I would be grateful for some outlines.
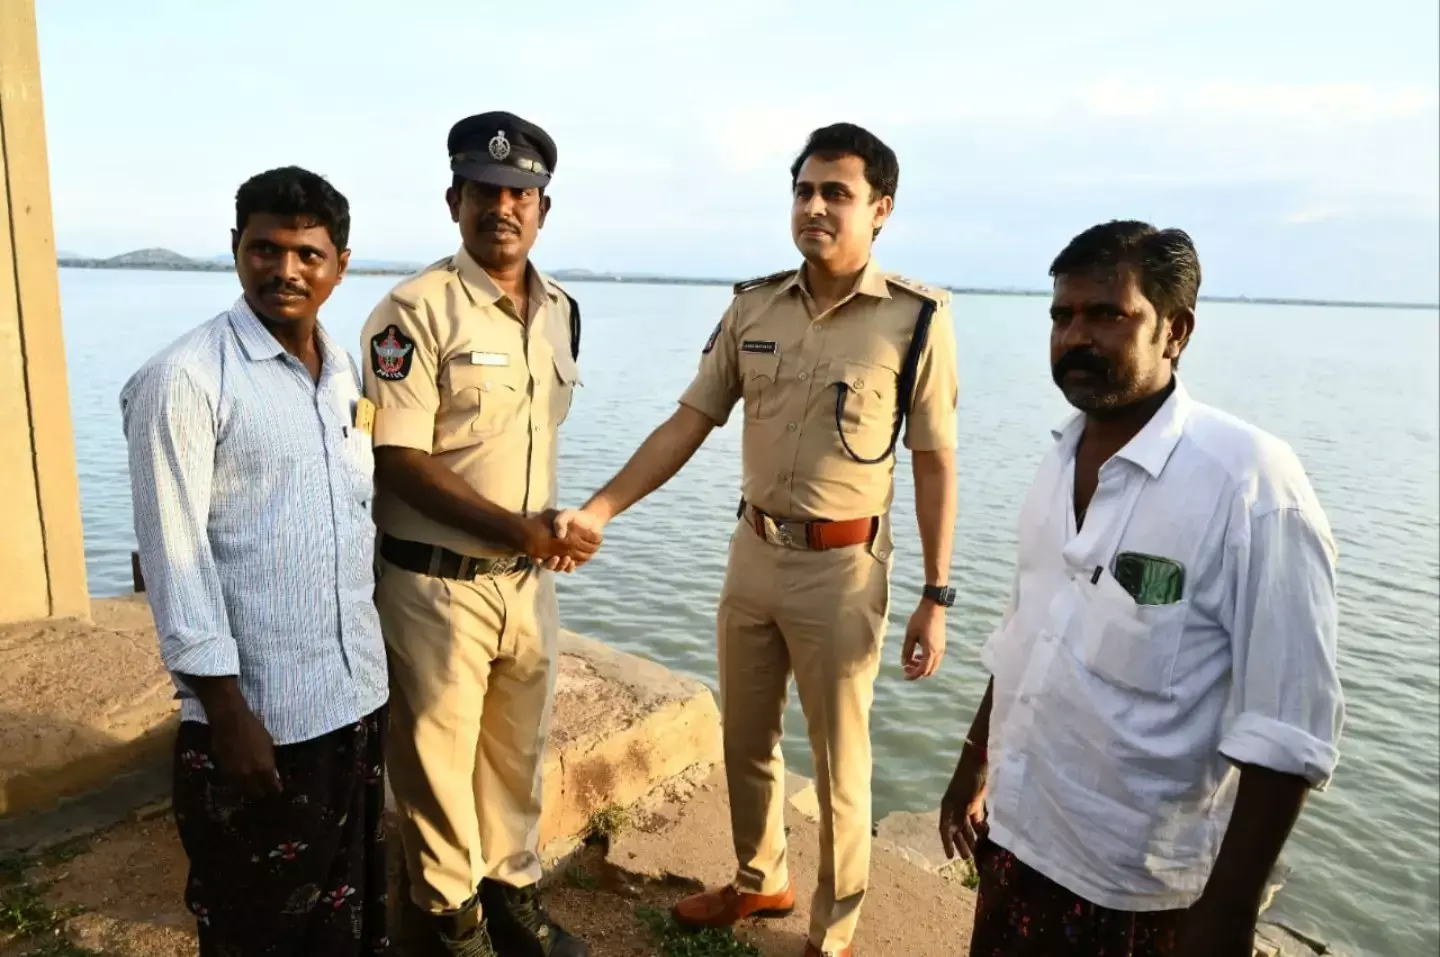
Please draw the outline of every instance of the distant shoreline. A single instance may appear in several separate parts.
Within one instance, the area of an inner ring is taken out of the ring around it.
[[[1440,310],[1440,303],[1333,300],[1279,297],[1201,296],[1203,302],[1267,305],[1387,309],[1433,311]],[[58,267],[66,269],[137,270],[190,272],[233,272],[233,263],[218,261],[194,260],[187,262],[116,262],[112,260],[62,257],[57,260]],[[559,270],[549,273],[556,281],[608,283],[640,285],[731,286],[738,280],[715,278],[637,275]],[[1048,297],[1051,292],[1044,290],[1017,290],[977,287],[943,286],[954,295]],[[357,264],[350,267],[348,273],[352,275],[407,276],[424,268],[423,264],[402,266]]]

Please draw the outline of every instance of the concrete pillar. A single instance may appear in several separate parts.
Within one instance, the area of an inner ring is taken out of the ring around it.
[[[33,0],[0,0],[0,154],[4,171],[0,181],[0,623],[48,617],[89,617],[89,602],[61,319],[35,17]]]

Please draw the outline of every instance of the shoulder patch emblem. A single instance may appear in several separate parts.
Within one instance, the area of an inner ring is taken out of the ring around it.
[[[372,337],[370,345],[371,351],[372,370],[378,378],[388,381],[400,381],[407,377],[412,365],[415,343],[391,323],[386,329]]]
[[[713,349],[718,339],[721,329],[722,323],[718,321],[712,332],[706,341],[702,350],[702,355],[709,354]]]

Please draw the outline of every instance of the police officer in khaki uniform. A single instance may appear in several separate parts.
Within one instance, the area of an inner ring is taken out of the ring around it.
[[[945,646],[944,612],[954,599],[947,580],[954,518],[957,375],[948,294],[881,271],[870,250],[893,205],[899,167],[893,152],[864,128],[841,124],[815,131],[792,169],[792,229],[803,267],[737,285],[734,299],[703,348],[698,371],[675,414],[649,437],[618,475],[579,512],[561,512],[557,529],[583,527],[598,533],[606,522],[667,481],[743,399],[743,493],[717,623],[726,770],[738,871],[732,885],[684,899],[675,908],[676,919],[691,926],[727,925],[747,916],[787,913],[796,899],[787,870],[783,814],[782,714],[793,670],[814,756],[821,815],[821,864],[805,954],[849,954],[868,879],[871,832],[871,757],[868,718],[889,606],[894,446],[902,434],[912,454],[925,572],[923,595],[908,627],[901,656],[909,680],[934,674]]]
[[[374,309],[361,332],[367,398],[373,402],[380,566],[376,597],[393,677],[389,774],[398,807],[413,901],[435,918],[439,939],[453,955],[586,955],[586,946],[550,920],[535,894],[541,871],[537,850],[543,760],[555,689],[558,621],[552,572],[588,561],[600,537],[576,531],[565,541],[554,536],[557,431],[567,416],[578,379],[579,309],[567,293],[529,264],[529,252],[551,206],[545,188],[556,164],[556,145],[542,129],[509,113],[487,113],[459,121],[448,136],[453,181],[446,200],[464,241],[459,251],[398,285]]]

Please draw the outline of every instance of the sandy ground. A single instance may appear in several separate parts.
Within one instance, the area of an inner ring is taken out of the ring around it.
[[[646,905],[663,911],[691,890],[727,880],[733,868],[723,781],[719,770],[664,802],[636,812],[628,826],[608,842],[590,845],[548,881],[547,901],[554,918],[589,942],[593,957],[639,957],[661,953],[636,913]],[[153,809],[89,839],[77,856],[30,871],[29,880],[48,885],[44,900],[53,907],[84,909],[63,925],[62,936],[109,957],[179,957],[196,953],[192,922],[180,899],[187,865],[167,810]],[[872,879],[856,943],[856,954],[892,957],[948,957],[967,953],[974,895],[955,880],[919,868],[891,849],[878,845],[872,861]],[[803,951],[817,864],[817,825],[798,809],[786,804],[791,866],[798,907],[787,919],[748,922],[736,928],[736,936],[755,945],[767,957],[800,957]],[[429,957],[433,950],[406,939],[414,924],[405,917],[396,928],[404,957]],[[34,950],[37,942],[0,942],[0,957],[18,957]]]

